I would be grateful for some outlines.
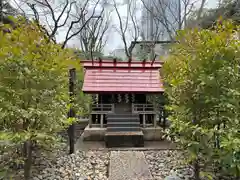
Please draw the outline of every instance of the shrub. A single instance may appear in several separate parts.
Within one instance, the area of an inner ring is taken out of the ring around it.
[[[69,126],[73,121],[73,119],[68,119],[67,114],[69,106],[68,83],[68,70],[70,65],[75,66],[75,57],[70,51],[61,49],[61,46],[49,42],[39,30],[35,24],[31,22],[27,22],[20,20],[16,20],[14,29],[7,25],[3,28],[8,28],[10,33],[4,33],[4,31],[0,31],[0,70],[1,74],[0,79],[0,141],[9,143],[2,148],[10,145],[13,149],[23,145],[23,150],[25,165],[25,177],[27,180],[30,176],[32,149],[33,145],[43,146],[49,148],[54,145],[57,137],[57,132]]]
[[[187,149],[190,154],[189,160],[195,163],[195,179],[199,178],[199,165],[202,169],[209,164],[213,164],[224,167],[220,171],[227,170],[229,174],[239,177],[240,163],[239,152],[240,154],[240,134],[239,130],[240,126],[239,120],[240,116],[240,45],[240,41],[232,36],[240,28],[233,26],[231,22],[225,22],[216,26],[214,30],[187,30],[179,32],[177,39],[179,43],[173,46],[169,57],[165,63],[163,68],[163,72],[166,83],[166,92],[170,101],[168,109],[172,111],[171,119],[172,123],[172,132],[182,147]]]

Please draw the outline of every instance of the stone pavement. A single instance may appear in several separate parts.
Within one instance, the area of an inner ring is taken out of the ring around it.
[[[110,159],[109,176],[109,180],[151,180],[153,179],[151,174],[149,170],[147,161],[146,161],[144,153],[139,151],[111,151]]]

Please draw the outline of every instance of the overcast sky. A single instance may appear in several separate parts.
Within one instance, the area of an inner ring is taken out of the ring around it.
[[[108,42],[105,48],[105,53],[111,52],[112,51],[117,48],[122,48],[124,47],[122,41],[121,42],[121,37],[118,32],[114,31],[113,31],[110,37],[112,37],[108,39]],[[206,7],[209,8],[213,8],[217,6],[217,0],[207,0],[207,2]],[[121,7],[120,6],[120,11],[123,16],[126,15],[127,11],[127,9],[126,5]],[[113,16],[113,23],[116,25],[120,24],[119,23],[116,13],[114,13]],[[199,0],[199,4],[201,1]]]
[[[123,48],[123,43],[119,34],[116,30],[112,28],[109,32],[110,33],[109,36],[106,46],[104,50],[104,54],[108,54],[111,52],[115,49],[119,48]],[[112,25],[115,26],[119,26],[119,23],[117,15],[114,11],[111,13]],[[66,33],[66,30],[62,29],[60,30],[57,38],[58,40],[58,42],[60,42],[65,39],[64,38]],[[218,0],[207,0],[207,4],[206,7],[208,8],[212,8],[216,7],[217,3]],[[121,15],[122,16],[126,16],[127,10],[127,5],[123,5],[118,8]],[[68,46],[79,48],[79,43],[77,39],[71,39],[73,40],[69,41]],[[18,2],[20,1],[18,0],[12,0]],[[200,5],[201,0],[198,0]],[[139,19],[141,15],[142,14],[139,14]],[[139,1],[140,4],[140,0],[136,0]]]
[[[121,37],[118,32],[117,32],[113,29],[111,32],[110,38],[109,38],[106,46],[104,52],[105,50],[105,54],[107,54],[115,49],[120,48],[124,48],[123,43],[121,39]],[[207,0],[206,8],[213,8],[217,6],[217,0]],[[125,16],[127,12],[127,5],[124,5],[119,7],[119,12],[120,12],[122,16]],[[112,22],[115,26],[119,26],[119,23],[118,18],[116,13],[112,13],[112,18],[113,22]],[[76,45],[75,41],[71,42],[71,45]],[[201,1],[199,0],[199,4]]]

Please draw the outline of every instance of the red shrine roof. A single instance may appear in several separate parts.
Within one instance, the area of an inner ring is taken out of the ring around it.
[[[101,61],[83,61],[82,64],[85,69],[84,82],[82,90],[87,93],[108,92],[113,92],[122,93],[126,92],[135,93],[146,93],[144,92],[153,93],[158,93],[163,92],[163,83],[161,79],[159,71],[162,66],[162,62],[156,62],[152,63],[148,61],[144,62],[137,61],[127,62],[118,62],[103,60]]]

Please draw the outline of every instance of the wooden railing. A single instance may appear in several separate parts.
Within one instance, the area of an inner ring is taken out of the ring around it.
[[[132,104],[132,112],[134,113],[151,114],[155,114],[156,112],[154,106],[151,104]],[[113,113],[114,111],[114,104],[93,104],[92,107],[92,114],[102,114]]]
[[[155,114],[156,113],[153,105],[151,104],[132,104],[132,112],[135,113],[151,114]]]
[[[92,107],[92,114],[105,114],[114,112],[114,104],[93,104]]]

